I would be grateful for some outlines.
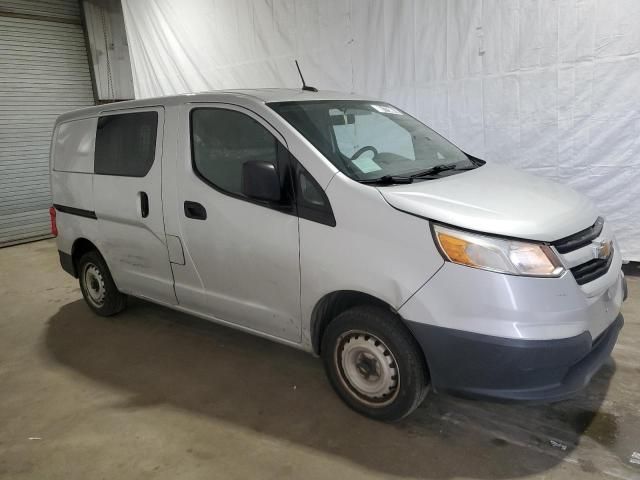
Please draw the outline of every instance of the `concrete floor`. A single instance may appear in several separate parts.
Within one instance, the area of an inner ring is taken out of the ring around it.
[[[609,478],[640,479],[640,278],[630,278],[630,297],[624,308],[626,324],[611,361],[577,399],[547,406],[502,405],[464,400],[434,394],[411,416],[399,424],[381,424],[358,416],[342,404],[326,382],[320,361],[301,352],[134,299],[125,313],[110,320],[95,316],[84,303],[76,281],[59,269],[55,243],[49,240],[0,250],[0,479],[222,479],[271,478],[275,479],[470,478]]]

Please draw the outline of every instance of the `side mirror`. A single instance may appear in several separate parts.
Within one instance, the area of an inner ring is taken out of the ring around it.
[[[274,164],[267,161],[248,161],[243,164],[242,169],[242,193],[250,198],[267,201],[274,202],[280,201],[281,197],[280,179]]]

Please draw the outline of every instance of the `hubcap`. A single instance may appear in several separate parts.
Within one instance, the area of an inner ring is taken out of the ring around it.
[[[92,263],[87,263],[85,266],[83,275],[84,279],[84,284],[87,300],[96,307],[101,307],[104,302],[106,291],[104,280],[101,272],[97,266]]]
[[[397,364],[393,355],[386,345],[378,338],[371,334],[360,331],[350,331],[341,335],[337,343],[334,357],[342,383],[347,387],[348,391],[360,401],[372,406],[380,407],[387,405],[393,401],[397,395],[400,380]]]

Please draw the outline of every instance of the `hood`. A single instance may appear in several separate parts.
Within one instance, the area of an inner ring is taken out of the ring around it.
[[[566,186],[501,165],[488,163],[476,169],[432,180],[420,181],[414,183],[379,188],[380,192],[388,203],[397,209],[433,220],[477,231],[539,241],[553,241],[573,234],[592,225],[596,221],[597,213],[592,203],[585,197]]]

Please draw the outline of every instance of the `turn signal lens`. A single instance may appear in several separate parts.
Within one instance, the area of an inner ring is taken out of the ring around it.
[[[543,276],[556,277],[562,274],[564,270],[555,254],[547,245],[500,238],[457,230],[435,224],[433,227],[436,238],[446,260],[459,264],[509,274],[529,276]]]
[[[470,243],[462,239],[445,233],[439,232],[438,237],[441,246],[451,261],[472,266],[476,266],[475,262],[468,255],[466,250],[470,245]]]

